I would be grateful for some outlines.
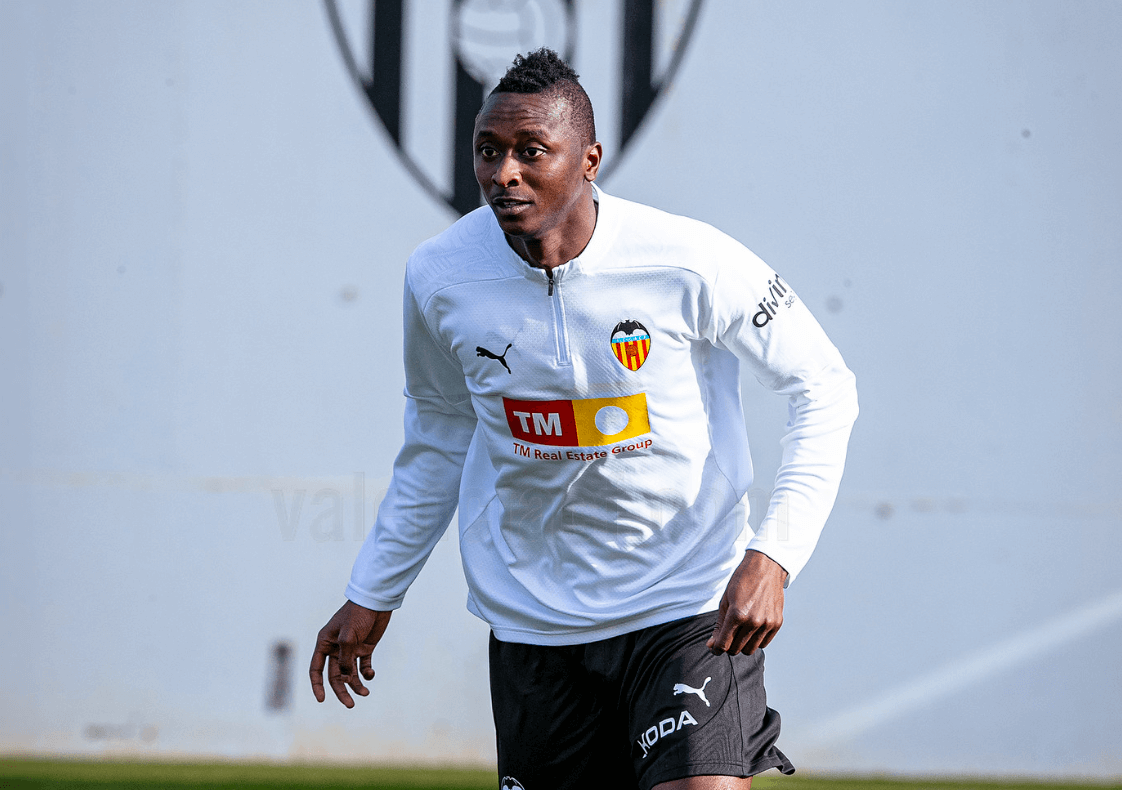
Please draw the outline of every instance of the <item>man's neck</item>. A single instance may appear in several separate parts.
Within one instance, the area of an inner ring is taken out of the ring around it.
[[[566,263],[579,255],[585,249],[591,238],[595,229],[598,215],[598,204],[593,198],[591,187],[572,215],[570,221],[551,229],[542,238],[525,238],[506,235],[507,244],[524,260],[532,266],[545,269],[551,269]]]

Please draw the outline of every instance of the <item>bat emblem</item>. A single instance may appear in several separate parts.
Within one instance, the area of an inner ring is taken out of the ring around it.
[[[611,347],[616,359],[630,371],[637,371],[648,358],[651,346],[650,334],[642,323],[633,319],[627,319],[616,324],[611,336]]]

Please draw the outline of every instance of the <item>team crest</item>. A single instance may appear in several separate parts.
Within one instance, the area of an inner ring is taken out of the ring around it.
[[[500,790],[525,790],[524,786],[516,779],[510,776],[507,776],[502,779],[500,786]]]
[[[646,328],[636,320],[628,319],[617,324],[611,335],[611,344],[612,350],[617,360],[629,370],[636,371],[643,365],[649,354],[651,343],[651,338]]]
[[[409,172],[432,195],[462,215],[482,205],[475,177],[471,139],[476,115],[484,100],[516,56],[546,46],[560,53],[576,70],[595,107],[597,132],[607,154],[599,178],[607,178],[679,68],[697,21],[702,0],[428,0],[324,0],[328,18],[345,64]]]

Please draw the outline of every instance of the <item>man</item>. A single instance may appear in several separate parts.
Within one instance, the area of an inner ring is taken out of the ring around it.
[[[520,57],[481,107],[474,133],[476,176],[488,203],[419,247],[408,262],[405,287],[406,435],[389,490],[353,570],[345,604],[320,632],[310,672],[316,699],[324,701],[323,668],[338,699],[349,708],[373,675],[370,658],[391,617],[458,505],[461,549],[471,610],[491,625],[490,664],[502,788],[744,788],[765,769],[794,770],[778,748],[779,715],[765,706],[761,653],[782,624],[783,587],[805,565],[836,496],[856,404],[853,375],[789,285],[743,246],[707,225],[612,197],[593,186],[601,160],[591,106],[573,71],[550,50]],[[739,391],[742,363],[768,388],[789,397],[791,417],[773,498],[758,534],[748,531],[746,497],[752,476]]]

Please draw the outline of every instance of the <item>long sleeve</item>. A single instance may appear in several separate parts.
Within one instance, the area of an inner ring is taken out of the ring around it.
[[[855,378],[828,337],[788,284],[754,255],[741,247],[721,269],[713,288],[712,325],[715,343],[735,353],[765,387],[788,398],[789,419],[782,442],[783,454],[768,510],[748,548],[767,554],[789,572],[788,583],[796,577],[810,558],[836,498],[845,462],[849,436],[858,412]]]
[[[457,504],[461,474],[477,421],[458,361],[433,338],[407,280],[404,299],[404,351],[406,379],[403,445],[394,463],[392,479],[373,526],[355,562],[346,592],[346,598],[369,609],[384,610],[398,608],[411,584],[449,524]]]

